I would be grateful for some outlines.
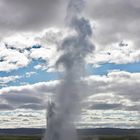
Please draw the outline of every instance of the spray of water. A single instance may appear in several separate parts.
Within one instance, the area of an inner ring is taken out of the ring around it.
[[[69,35],[66,37],[58,48],[58,52],[59,50],[61,52],[61,56],[59,58],[56,63],[56,68],[63,67],[64,69],[63,77],[61,81],[60,87],[56,96],[55,100],[55,104],[50,103],[50,114],[48,114],[50,119],[48,122],[47,130],[46,135],[43,140],[76,140],[77,138],[76,131],[73,123],[75,120],[76,114],[78,114],[80,109],[80,102],[81,98],[80,94],[83,88],[83,86],[81,83],[81,78],[85,76],[85,57],[94,50],[94,46],[92,44],[90,40],[90,38],[92,35],[92,30],[90,24],[88,20],[81,16],[82,15],[82,11],[84,8],[85,2],[82,0],[70,0],[67,9],[66,24],[70,29],[74,31],[74,35]]]

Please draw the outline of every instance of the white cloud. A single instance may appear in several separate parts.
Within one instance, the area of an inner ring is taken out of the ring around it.
[[[3,39],[1,43],[0,44],[1,47],[0,48],[1,53],[0,56],[0,71],[9,71],[17,69],[28,65],[33,59],[37,60],[40,59],[44,60],[46,67],[48,70],[54,68],[55,63],[59,55],[58,51],[57,53],[58,42],[62,40],[63,37],[67,32],[63,34],[64,30],[61,31],[56,28],[49,28],[51,29],[44,30],[36,35],[35,35],[32,33],[28,33],[16,34]]]
[[[140,98],[139,90],[140,91],[138,84],[139,86],[140,80],[140,73],[131,73],[123,71],[113,71],[104,76],[89,76],[87,79],[87,83],[90,88],[89,87],[89,92],[98,94],[102,93],[107,94],[105,93],[110,93],[124,97],[124,99],[128,99],[132,101],[133,103],[138,102],[139,102]]]
[[[24,53],[20,53],[19,51],[11,49],[7,49],[5,44],[0,44],[0,53],[1,51],[0,56],[1,61],[0,64],[0,71],[8,71],[20,68],[21,67],[27,66],[29,63],[30,62],[26,55]]]
[[[1,109],[1,117],[0,115],[1,123],[1,128],[21,128],[21,126],[27,128],[27,127],[30,128],[38,128],[45,127],[46,118],[45,115],[45,111],[41,111],[37,110],[36,111],[28,110],[18,109],[16,110],[8,111],[4,110],[3,112]]]
[[[115,1],[110,0],[106,1],[100,0],[91,1],[87,0],[87,7],[84,14],[91,19],[94,34],[93,39],[96,46],[96,52],[87,59],[88,63],[91,63],[97,65],[100,63],[110,63],[123,64],[136,62],[140,62],[140,58],[139,41],[140,43],[139,34],[139,19],[139,7],[140,3],[136,0],[132,2],[129,0],[122,1],[120,0]],[[41,0],[38,4],[37,0],[33,1],[24,2],[15,0],[12,3],[8,0],[1,0],[1,11],[5,11],[6,16],[0,15],[0,28],[5,29],[4,32],[8,32],[6,29],[8,24],[8,30],[15,29],[15,34],[11,37],[7,37],[2,40],[5,42],[7,42],[17,49],[22,49],[30,47],[34,44],[40,44],[46,48],[50,48],[45,53],[41,47],[38,51],[41,53],[37,53],[37,50],[32,50],[32,54],[31,57],[36,58],[40,57],[49,61],[50,68],[54,70],[53,66],[58,52],[56,52],[56,44],[61,42],[61,40],[65,34],[70,33],[66,30],[64,30],[62,26],[56,26],[64,19],[65,15],[67,1],[60,0],[59,2],[55,0],[52,1],[48,0],[47,1]],[[121,41],[124,41],[129,46],[119,46]],[[22,29],[23,31],[22,35],[17,32]],[[13,65],[9,65],[10,69],[15,69]],[[29,52],[27,50],[24,55],[28,56]],[[41,28],[42,34],[40,31],[34,32],[36,29],[40,30]],[[3,65],[8,67],[7,63]],[[59,11],[62,13],[58,15]],[[16,15],[11,13],[17,13]],[[24,22],[19,23],[23,20]],[[55,12],[53,11],[55,7]]]
[[[40,59],[44,60],[44,63],[34,66],[35,69],[41,69],[50,72],[55,71],[55,63],[60,54],[57,50],[64,37],[71,32],[64,28],[62,24],[66,11],[66,5],[67,1],[59,0],[61,1],[53,0],[30,0],[26,1],[18,0],[0,0],[0,27],[1,31],[0,36],[1,41],[0,46],[0,71],[10,71],[27,66],[33,59]],[[110,0],[106,1],[102,0],[95,0],[94,1],[87,0],[88,7],[85,12],[85,16],[91,19],[94,35],[92,39],[96,47],[95,52],[86,58],[86,62],[99,66],[103,63],[125,64],[129,63],[140,62],[140,51],[139,47],[140,41],[139,37],[140,35],[140,20],[139,16],[140,10],[140,1],[136,0]],[[124,121],[123,117],[125,116],[133,115],[127,118],[127,126],[136,125],[138,119],[134,117],[139,116],[133,112],[140,112],[140,85],[140,73],[131,73],[123,71],[110,71],[107,75],[101,76],[90,76],[86,78],[87,89],[86,89],[88,97],[85,102],[86,107],[89,108],[90,116],[86,116],[83,122],[92,121],[91,116],[94,115],[97,117],[102,114],[98,111],[97,115],[92,114],[95,109],[99,111],[103,109],[107,111],[111,110],[110,115],[115,109],[113,119],[118,121],[116,126],[122,125]],[[16,87],[9,87],[0,89],[0,110],[15,109],[19,108],[22,109],[32,109],[36,110],[45,108],[46,102],[49,97],[47,96],[52,96],[52,93],[56,93],[58,88],[58,81],[52,82],[44,82],[31,85],[24,83],[20,83],[27,85]],[[19,79],[21,77],[15,76],[11,76],[7,77],[0,77],[0,84],[4,85],[12,81]],[[109,119],[105,118],[100,124],[93,123],[98,125],[103,125],[107,123],[111,125],[114,122],[109,122]],[[25,127],[30,122],[30,127],[33,123],[27,119],[23,118]],[[26,73],[26,77],[30,77],[34,72]],[[128,45],[125,46],[119,45],[122,41]],[[37,48],[33,48],[33,45],[41,45]],[[116,118],[114,118],[116,110],[118,113]],[[135,119],[131,122],[132,117]],[[7,126],[11,126],[7,122]],[[108,114],[104,114],[105,117]],[[18,126],[15,123],[14,126]],[[121,118],[121,121],[118,119]]]
[[[62,28],[61,29],[57,28],[49,28],[45,30],[44,30],[36,35],[35,36],[32,32],[28,33],[16,34],[12,36],[10,36],[2,40],[1,47],[0,51],[1,49],[0,59],[1,57],[0,70],[3,71],[8,71],[20,68],[26,66],[34,59],[38,60],[39,58],[47,62],[44,64],[40,64],[34,67],[38,69],[47,70],[48,72],[52,71],[56,71],[54,65],[60,54],[60,52],[58,52],[58,47],[60,46],[63,39],[67,34],[72,34],[69,30]],[[119,42],[111,42],[103,47],[97,40],[93,38],[96,46],[96,50],[88,56],[87,55],[86,62],[97,66],[98,66],[103,63],[108,63],[123,64],[139,62],[140,60],[140,51],[135,45],[134,41],[130,39],[125,42],[129,45],[127,46],[119,46]],[[33,48],[34,45],[39,46],[38,48]],[[3,43],[5,42],[6,44]]]
[[[4,77],[0,77],[0,86],[2,86],[6,85],[10,82],[14,82],[22,77],[23,76],[14,75],[16,76],[10,76]]]
[[[49,96],[52,96],[52,93],[55,93],[57,81],[51,81],[49,82],[43,82],[32,85],[27,85],[16,87],[17,86],[3,88],[1,89],[0,90],[1,103],[4,103],[11,106],[11,107],[15,109],[20,108],[40,109],[41,109],[45,108],[46,103],[49,98]]]
[[[25,75],[27,79],[28,78],[32,76],[33,75],[38,74],[36,72],[32,71],[31,72],[27,72]]]
[[[94,127],[92,126],[99,127],[104,127],[108,126],[113,127],[122,127],[136,128],[140,126],[137,123],[139,119],[140,105],[139,101],[140,99],[139,89],[140,79],[140,73],[131,73],[123,71],[110,71],[107,75],[101,76],[98,75],[94,76],[88,76],[85,80],[85,93],[88,97],[83,99],[83,106],[81,118],[78,123],[81,127]],[[4,110],[8,110],[13,109],[14,113],[17,110],[24,112],[30,112],[31,110],[37,112],[42,109],[46,109],[46,104],[49,99],[53,98],[59,88],[59,81],[52,81],[48,82],[44,82],[38,83],[31,85],[27,85],[16,87],[8,87],[0,89],[0,96],[1,102],[0,107],[1,111]],[[43,127],[45,123],[41,121],[38,115],[37,124],[32,126],[34,127],[38,126]],[[28,125],[24,122],[23,126],[31,127],[34,119],[28,117]],[[14,121],[9,120],[10,116],[8,119],[10,124],[5,127],[7,127],[11,124],[17,128],[17,124],[15,119]],[[27,119],[26,116],[21,119]],[[17,120],[20,122],[21,124],[21,120]],[[6,126],[4,125],[4,124],[1,125]]]
[[[140,61],[140,49],[136,50],[133,48],[133,44],[129,45],[131,46],[126,46],[122,47],[117,44],[111,44],[109,45],[105,48],[100,47],[100,49],[101,49],[103,50],[99,50],[97,49],[94,53],[94,54],[89,55],[86,59],[88,63],[96,65],[106,63],[123,64],[133,63],[138,62]],[[98,48],[98,45],[97,46]]]
[[[2,41],[5,43],[7,43],[9,46],[10,48],[10,46],[18,50],[23,50],[27,48],[32,47],[32,45],[34,45],[38,43],[35,39],[35,38],[37,35],[31,32],[26,32],[22,33],[19,33],[21,34],[17,33],[12,35],[4,38],[3,39]]]
[[[82,102],[86,105],[86,107],[90,106],[94,106],[91,108],[95,108],[100,106],[100,110],[104,108],[101,108],[106,106],[106,110],[117,107],[118,110],[132,110],[132,108],[136,111],[140,111],[139,108],[140,95],[139,92],[140,90],[138,85],[140,84],[140,74],[138,73],[131,73],[123,71],[113,71],[104,76],[88,76],[85,80],[84,95],[85,93],[88,98]],[[21,109],[21,104],[22,102],[22,107],[24,106],[33,108],[33,105],[42,108],[40,107],[46,103],[50,95],[52,97],[56,94],[59,87],[59,81],[51,81],[49,82],[44,82],[38,83],[31,85],[27,85],[16,87],[8,87],[0,89],[0,96],[4,103],[10,104],[13,108],[17,108],[20,107]],[[83,94],[83,91],[81,91],[81,94]]]

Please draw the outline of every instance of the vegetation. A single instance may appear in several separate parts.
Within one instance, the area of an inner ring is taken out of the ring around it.
[[[140,136],[82,136],[78,139],[83,140],[140,140]],[[39,136],[0,136],[0,140],[41,140],[41,137]]]
[[[0,140],[41,140],[41,137],[37,136],[0,136]]]
[[[92,136],[84,137],[84,136],[79,139],[83,140],[140,140],[140,136],[119,136],[111,135],[113,136],[108,135],[106,136]]]

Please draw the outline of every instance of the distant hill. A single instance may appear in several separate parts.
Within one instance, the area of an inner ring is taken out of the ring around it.
[[[78,134],[83,135],[140,135],[140,129],[126,129],[112,128],[97,128],[95,129],[80,129],[78,130]]]
[[[21,136],[32,135],[42,135],[45,131],[45,129],[35,128],[19,128],[15,129],[0,129],[0,135],[17,135]]]
[[[78,129],[77,131],[79,135],[140,135],[140,129],[127,129],[111,128],[98,128],[94,129]],[[17,135],[21,136],[32,135],[43,135],[43,134],[45,131],[45,129],[35,128],[18,128],[16,129],[0,129],[0,135]]]

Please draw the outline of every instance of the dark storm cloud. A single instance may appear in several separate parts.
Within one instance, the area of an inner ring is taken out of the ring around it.
[[[92,0],[87,0],[87,6],[86,10],[85,15],[89,17],[93,20],[95,24],[95,28],[94,33],[96,37],[96,41],[101,45],[105,45],[118,42],[118,43],[124,40],[131,40],[134,44],[133,48],[138,48],[140,41],[139,37],[140,35],[140,27],[138,26],[140,23],[139,12],[140,14],[140,0],[106,0],[108,1],[102,0],[98,0],[90,1]],[[0,31],[1,29],[0,38],[12,32],[27,31],[34,31],[50,27],[63,26],[62,21],[63,22],[66,15],[66,8],[69,0],[30,0],[26,1],[20,0],[1,0],[0,5]],[[129,42],[128,45],[129,47]]]
[[[102,18],[107,19],[105,18],[110,19],[118,19],[130,21],[131,20],[137,19],[139,18],[140,6],[140,1],[136,0],[110,0],[106,1],[102,0],[94,0],[94,3],[93,1],[89,1],[89,6],[90,6],[89,10],[92,17],[93,15],[94,19],[104,19]]]
[[[102,103],[96,103],[92,105],[87,109],[94,110],[111,110],[109,109],[116,110],[120,110],[120,109],[122,105],[120,104],[116,104]]]
[[[130,106],[126,106],[126,108],[125,109],[129,111],[140,111],[140,104],[138,105]]]
[[[28,86],[15,87],[7,88],[8,89],[4,90],[2,94],[0,94],[0,101],[5,103],[6,101],[6,104],[4,104],[0,103],[0,109],[10,110],[11,109],[19,109],[17,108],[23,109],[27,109],[40,110],[45,109],[46,103],[46,99],[47,101],[50,92],[52,97],[52,93],[55,93],[56,85],[57,87],[57,82],[50,82],[46,83],[42,82],[42,83],[35,84],[31,86],[32,85]]]
[[[0,110],[13,110],[14,109],[11,105],[7,104],[0,104]]]
[[[6,109],[4,110],[9,110],[13,108],[16,109],[21,108],[26,109],[24,108],[36,109],[38,110],[39,108],[40,110],[43,103],[43,101],[39,96],[39,94],[37,97],[37,93],[30,89],[31,90],[27,89],[23,89],[21,90],[13,90],[10,92],[5,92],[5,94],[1,94],[0,96],[1,100],[2,100],[7,103],[5,106],[2,104],[0,104],[0,108],[2,108],[2,107]]]
[[[45,104],[44,106],[40,104],[25,104],[20,106],[17,108],[26,109],[39,110],[46,109]]]
[[[87,109],[92,110],[117,110],[132,111],[140,111],[140,105],[131,105],[119,103],[107,103],[103,102],[103,101],[99,103],[97,102],[93,102],[95,101],[88,103],[87,108]]]
[[[6,33],[7,32],[9,32],[13,30],[24,30],[22,31],[29,30],[33,31],[37,30],[42,29],[49,26],[53,26],[60,25],[60,24],[63,20],[64,15],[65,17],[65,11],[64,13],[65,7],[65,2],[62,0],[24,0],[26,1],[20,0],[1,0],[0,5],[0,30]]]
[[[0,104],[0,110],[4,110],[19,109],[17,108],[22,109],[27,109],[40,110],[45,109],[45,106],[43,98],[42,100],[38,95],[38,97],[34,95],[29,95],[21,93],[22,94],[16,93],[18,94],[12,93],[6,93],[8,94],[3,94],[0,96],[2,101],[3,99],[6,103],[7,101],[7,104]]]
[[[88,1],[89,4],[87,8],[88,15],[96,22],[97,20],[97,24],[95,25],[96,29],[97,42],[106,45],[104,44],[108,44],[121,41],[123,39],[134,41],[137,46],[138,44],[136,43],[140,42],[139,38],[140,32],[140,27],[138,26],[140,23],[139,12],[140,14],[140,1],[138,0],[106,0],[108,1],[100,0],[95,0],[94,2],[89,0]]]
[[[8,93],[6,94],[1,95],[1,97],[10,103],[16,104],[31,103],[41,103],[41,99],[40,99],[37,97],[25,94],[17,94],[15,93],[9,94]]]
[[[16,116],[21,117],[28,117],[33,118],[37,116],[30,114],[19,114]]]

